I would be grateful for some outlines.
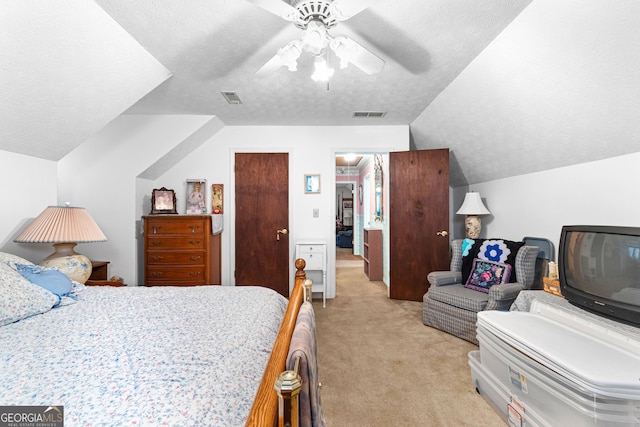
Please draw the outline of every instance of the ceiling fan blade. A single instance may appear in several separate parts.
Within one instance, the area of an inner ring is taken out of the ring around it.
[[[271,74],[281,67],[283,64],[279,54],[276,54],[266,63],[258,70],[256,71],[255,76],[258,77],[263,77],[267,76]]]
[[[371,75],[381,72],[386,62],[381,58],[352,39],[342,35],[334,38],[331,42],[331,48],[341,60],[341,68],[345,68],[350,63],[356,66],[366,73]]]
[[[333,14],[337,20],[341,21],[346,20],[352,17],[361,12],[365,9],[375,4],[376,0],[334,0],[330,6]]]
[[[251,3],[264,9],[286,20],[290,21],[294,21],[296,17],[297,10],[288,4],[281,0],[246,0]]]

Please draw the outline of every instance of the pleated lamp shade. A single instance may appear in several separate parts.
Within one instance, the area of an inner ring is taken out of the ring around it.
[[[49,206],[13,241],[20,243],[53,243],[55,252],[43,261],[42,266],[56,267],[72,279],[84,284],[89,277],[92,269],[90,260],[85,256],[75,252],[74,247],[78,243],[102,242],[108,240],[104,234],[85,208],[64,206]]]

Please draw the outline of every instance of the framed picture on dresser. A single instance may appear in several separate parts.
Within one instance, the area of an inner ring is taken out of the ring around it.
[[[202,179],[187,179],[187,189],[186,212],[188,214],[202,214],[206,213],[206,191],[207,189],[206,180]]]
[[[153,189],[151,199],[151,210],[150,214],[177,214],[176,204],[176,200],[175,191],[164,187],[158,189]]]

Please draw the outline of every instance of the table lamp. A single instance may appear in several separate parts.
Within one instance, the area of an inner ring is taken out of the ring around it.
[[[462,205],[456,213],[466,215],[465,223],[466,237],[468,238],[475,239],[479,238],[481,229],[481,221],[479,215],[485,215],[490,214],[490,211],[486,208],[481,199],[479,193],[475,192],[467,192]]]
[[[19,243],[53,243],[54,251],[40,265],[47,267],[56,267],[71,279],[84,284],[91,274],[92,268],[91,261],[85,256],[74,251],[74,247],[79,243],[102,242],[108,240],[85,208],[71,207],[67,204],[66,206],[49,206],[13,241]]]

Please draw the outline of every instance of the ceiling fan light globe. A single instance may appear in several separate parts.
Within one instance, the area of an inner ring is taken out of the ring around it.
[[[293,42],[290,43],[284,47],[278,50],[278,55],[280,58],[282,65],[286,66],[291,71],[297,71],[297,61],[302,52],[299,42]]]
[[[314,81],[319,82],[319,81],[326,82],[332,77],[334,73],[334,69],[328,67],[326,60],[322,57],[318,57],[315,61],[314,66],[314,72],[311,77]]]

